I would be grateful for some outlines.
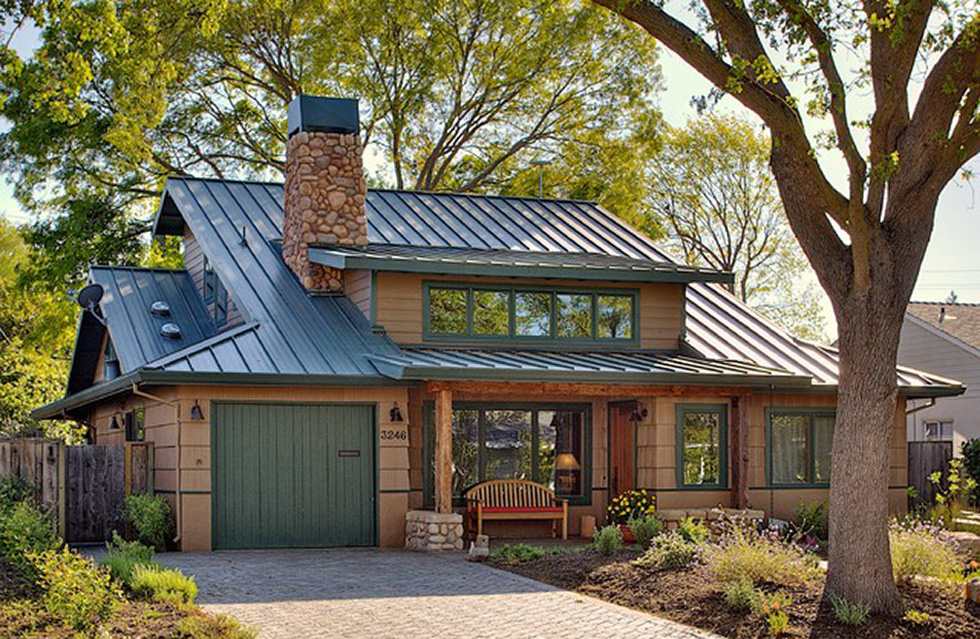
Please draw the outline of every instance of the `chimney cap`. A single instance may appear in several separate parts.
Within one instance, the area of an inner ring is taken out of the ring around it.
[[[299,131],[312,132],[324,132],[346,134],[359,134],[359,124],[358,100],[349,98],[335,98],[306,95],[299,95],[292,100],[288,107],[288,128],[287,133],[290,137]]]

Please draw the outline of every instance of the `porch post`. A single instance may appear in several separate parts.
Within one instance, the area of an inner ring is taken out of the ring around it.
[[[452,391],[447,389],[435,391],[435,411],[434,416],[435,436],[434,440],[435,452],[434,474],[435,504],[437,513],[452,513]]]
[[[747,420],[747,412],[748,396],[733,396],[731,400],[731,418],[732,500],[734,508],[742,509],[748,507],[749,469],[749,430]]]

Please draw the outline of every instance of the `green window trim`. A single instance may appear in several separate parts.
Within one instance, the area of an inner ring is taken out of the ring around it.
[[[830,481],[816,481],[816,465],[815,442],[816,417],[820,416],[835,417],[837,411],[833,408],[817,408],[767,407],[766,412],[765,467],[766,475],[766,488],[792,489],[797,488],[829,488]],[[772,419],[774,415],[801,416],[808,416],[808,452],[809,474],[810,480],[806,482],[773,482],[773,470]]]
[[[579,410],[583,412],[582,453],[581,467],[582,479],[582,494],[575,496],[558,496],[568,500],[569,506],[589,506],[592,502],[592,404],[580,403],[519,402],[504,402],[453,402],[452,410],[490,411],[495,410],[526,410],[532,412],[532,450],[537,450],[539,439],[538,411],[549,411]],[[434,451],[434,403],[428,400],[424,406],[423,441],[423,506],[431,509],[434,505],[434,478],[432,459]],[[462,507],[466,504],[459,495],[453,495],[453,507]],[[538,462],[537,456],[532,456],[532,477],[537,476]],[[479,473],[483,472],[482,450],[480,452]],[[485,426],[485,421],[481,415],[479,426],[482,432]]]
[[[476,342],[539,345],[545,344],[638,346],[640,342],[639,291],[633,288],[575,288],[504,284],[480,284],[434,281],[423,282],[423,337],[424,341],[467,343]],[[466,292],[466,304],[465,333],[432,333],[431,289],[454,289]],[[522,292],[550,294],[550,334],[546,336],[517,336],[515,295]],[[491,291],[504,292],[509,295],[508,324],[508,334],[477,334],[474,325],[474,294],[478,291]],[[558,299],[559,295],[591,295],[591,337],[563,337],[558,335]],[[599,298],[606,296],[629,297],[631,306],[631,334],[629,338],[599,337]]]
[[[676,489],[688,491],[693,490],[728,490],[728,404],[677,404],[676,409],[676,429],[675,433],[676,465]],[[718,471],[719,481],[713,483],[691,484],[685,483],[684,474],[684,418],[687,413],[710,413],[718,415],[719,423],[719,466]]]

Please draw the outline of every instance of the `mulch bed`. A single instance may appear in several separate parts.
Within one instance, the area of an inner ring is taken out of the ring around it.
[[[505,564],[491,560],[490,565],[559,587],[660,616],[722,635],[741,639],[767,636],[766,622],[748,612],[734,611],[724,601],[722,588],[700,567],[677,570],[653,570],[630,564],[639,553],[625,550],[607,558],[592,550],[552,555],[519,564]],[[832,639],[841,638],[875,638],[955,639],[980,637],[980,605],[967,602],[962,593],[946,591],[928,584],[915,584],[901,588],[906,608],[928,613],[932,618],[921,626],[908,621],[875,616],[858,629],[839,624],[823,597],[823,580],[808,586],[782,589],[792,595],[793,601],[787,612],[790,618],[791,629],[783,636]]]

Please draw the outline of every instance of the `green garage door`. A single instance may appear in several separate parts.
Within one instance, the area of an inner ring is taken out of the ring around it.
[[[272,403],[213,404],[211,433],[213,546],[217,549],[348,546],[375,545],[375,463],[374,410],[372,406]]]

